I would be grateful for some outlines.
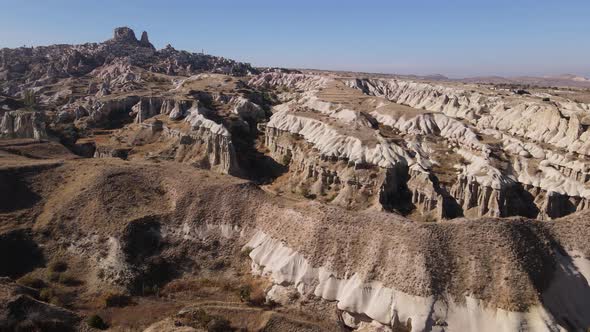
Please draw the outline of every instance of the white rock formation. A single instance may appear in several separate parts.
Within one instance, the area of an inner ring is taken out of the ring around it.
[[[338,204],[364,192],[381,191],[380,205],[387,208],[387,202],[406,200],[423,214],[432,211],[437,218],[463,215],[471,217],[521,215],[546,219],[562,216],[588,207],[588,182],[590,178],[590,164],[546,145],[560,147],[580,145],[572,137],[584,138],[578,118],[585,118],[588,105],[557,100],[554,104],[529,97],[513,95],[504,98],[494,91],[460,89],[450,84],[442,85],[395,80],[364,79],[353,80],[317,75],[274,73],[264,73],[250,80],[252,86],[272,88],[287,98],[284,104],[273,107],[273,114],[266,127],[266,144],[278,162],[293,160],[291,172],[299,174],[300,186],[311,186],[313,193],[324,193],[327,184],[336,183],[339,190],[349,192],[332,200]],[[405,172],[395,171],[384,177],[373,175],[375,181],[367,181],[358,169],[362,167],[376,166],[384,170],[406,166]],[[345,176],[341,166],[327,164],[331,159],[334,164],[341,160],[351,164],[356,170]],[[315,152],[289,147],[296,144],[302,138]],[[363,99],[350,92],[343,94],[350,87],[361,90],[368,96]],[[368,191],[349,188],[348,183],[358,183],[360,188],[374,187]],[[387,183],[399,189],[397,194],[385,189]],[[285,133],[293,134],[290,142]],[[391,128],[389,133],[382,128]],[[391,176],[397,173],[395,181]]]
[[[27,138],[40,139],[47,138],[45,119],[44,114],[40,112],[26,111],[8,111],[10,112],[5,112],[0,123],[0,137],[7,138]]]
[[[337,301],[337,308],[353,314],[363,314],[374,320],[373,324],[377,327],[381,324],[387,326],[399,324],[411,326],[411,331],[564,331],[569,327],[561,326],[558,320],[541,304],[531,306],[526,312],[510,311],[487,306],[483,301],[467,296],[459,303],[449,296],[441,298],[416,296],[385,286],[379,281],[366,282],[352,271],[344,278],[339,278],[328,267],[314,266],[300,253],[262,232],[258,232],[244,247],[252,249],[250,253],[253,273],[269,277],[277,285],[293,285],[302,295],[312,294],[330,301]],[[569,294],[564,294],[568,279],[566,270],[560,270],[543,296],[548,306],[567,301]],[[590,300],[573,295],[572,304],[561,308],[551,307],[552,312],[567,315],[571,318],[572,327],[583,327],[590,322],[588,317],[578,316],[582,313],[576,306],[589,304]],[[589,260],[580,260],[576,264],[581,271],[590,272],[586,267],[590,265]]]

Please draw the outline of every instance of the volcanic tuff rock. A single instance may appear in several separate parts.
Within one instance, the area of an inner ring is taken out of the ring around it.
[[[150,163],[112,159],[70,159],[51,167],[40,167],[31,173],[31,165],[0,170],[18,175],[39,198],[25,210],[39,213],[35,220],[19,217],[19,211],[5,212],[0,217],[12,216],[22,221],[24,226],[51,233],[54,241],[46,243],[45,252],[66,243],[69,252],[90,263],[87,280],[96,280],[87,287],[107,287],[112,284],[135,292],[143,280],[151,280],[154,269],[167,269],[169,276],[192,271],[196,263],[201,270],[215,265],[209,256],[201,257],[199,252],[213,248],[216,258],[229,253],[251,260],[252,273],[271,280],[268,296],[276,299],[281,293],[293,294],[288,301],[304,307],[322,299],[339,309],[338,315],[353,315],[377,327],[403,328],[414,331],[516,331],[520,329],[535,331],[579,330],[590,325],[589,305],[590,249],[586,240],[590,231],[587,218],[582,215],[554,222],[542,222],[524,219],[499,219],[459,220],[436,223],[416,223],[394,214],[376,211],[352,211],[311,201],[294,201],[266,193],[252,183],[227,176],[211,179],[209,173],[183,164],[165,162]]]
[[[29,138],[40,139],[47,138],[46,125],[43,113],[30,111],[11,111],[9,112],[5,112],[0,123],[0,137],[5,138]]]
[[[115,29],[114,37],[102,43],[90,43],[79,45],[59,45],[32,47],[23,47],[15,49],[4,48],[0,50],[0,75],[3,79],[0,85],[0,89],[7,94],[12,95],[18,94],[27,89],[55,83],[64,78],[82,76],[100,67],[109,65],[115,61],[119,61],[154,72],[181,75],[190,75],[204,71],[210,71],[238,75],[242,75],[257,72],[251,66],[223,58],[203,54],[178,51],[170,46],[161,50],[156,50],[147,38],[147,33],[142,34],[141,41],[137,40],[134,32],[129,28],[124,27]]]
[[[0,255],[0,275],[18,278],[18,282],[46,288],[68,307],[102,311],[117,330],[121,314],[130,325],[136,311],[154,313],[137,325],[152,331],[203,328],[212,320],[224,325],[227,317],[231,327],[275,331],[338,331],[344,324],[357,331],[539,331],[584,330],[590,326],[590,260],[588,210],[590,171],[590,105],[566,97],[584,95],[584,90],[499,88],[494,86],[413,79],[401,79],[345,73],[299,71],[270,68],[260,73],[250,66],[227,59],[166,48],[156,51],[144,32],[139,40],[130,28],[116,28],[113,38],[100,44],[63,45],[1,50],[0,89],[0,246],[14,255]],[[36,293],[21,296],[7,280],[0,288],[11,305],[3,313],[23,305],[63,319],[68,326],[78,326],[79,317],[39,301]],[[104,308],[95,302],[108,291],[133,300],[133,306]],[[67,260],[67,272],[55,278],[55,260]],[[17,315],[13,325],[31,321],[30,315]]]
[[[332,201],[347,206],[359,205],[359,201],[348,197],[348,192],[356,190],[365,201],[377,202],[385,208],[407,213],[415,209],[423,214],[432,211],[435,217],[474,216],[504,216],[519,215],[541,218],[553,218],[584,209],[588,206],[587,182],[590,174],[585,149],[588,133],[584,124],[590,105],[557,98],[550,103],[533,98],[514,95],[503,95],[480,88],[468,91],[457,86],[378,79],[352,79],[317,75],[266,73],[251,79],[250,84],[257,86],[272,86],[280,92],[286,102],[274,107],[274,113],[266,127],[266,142],[277,159],[292,160],[294,172],[289,183],[296,187],[306,187],[318,196],[333,190]],[[361,174],[372,169],[371,181]],[[312,149],[319,154],[309,159],[308,149]],[[298,155],[302,153],[307,156],[303,160]],[[350,87],[363,93],[355,93]]]

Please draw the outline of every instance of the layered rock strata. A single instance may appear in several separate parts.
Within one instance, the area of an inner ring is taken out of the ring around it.
[[[384,195],[377,200],[383,208],[406,206],[406,210],[417,210],[422,215],[447,218],[463,215],[471,217],[486,216],[503,217],[517,215],[547,219],[559,217],[588,207],[587,181],[590,168],[585,157],[576,161],[566,153],[542,145],[554,143],[559,133],[547,140],[531,140],[531,134],[516,136],[514,130],[488,125],[494,116],[500,119],[505,115],[495,114],[503,103],[512,107],[510,113],[520,114],[521,105],[534,102],[512,96],[506,100],[476,92],[468,92],[454,88],[399,81],[385,82],[381,80],[350,80],[300,74],[267,73],[252,79],[249,84],[287,89],[281,92],[287,102],[274,108],[274,113],[266,127],[266,143],[277,162],[285,161],[294,156],[308,165],[295,164],[293,169],[302,184],[306,177],[317,182],[316,174],[341,172],[338,166],[323,165],[319,170],[311,157],[318,153],[317,159],[346,160],[354,169],[347,178],[363,178],[362,172],[369,166],[381,169],[384,174],[396,174],[396,180],[382,176],[379,181],[373,181],[369,196],[379,191]],[[578,117],[584,116],[586,106],[560,100],[555,105],[545,106],[538,102],[522,115],[526,118],[517,121],[529,121],[536,116],[528,113],[544,107],[550,112],[560,107]],[[309,145],[305,149],[292,148],[298,144],[298,137]],[[292,133],[292,139],[280,138],[282,133]],[[393,191],[386,189],[385,183],[394,183]],[[359,97],[350,87],[364,92]],[[400,166],[402,171],[386,171]],[[316,170],[304,172],[306,168]],[[315,188],[326,187],[319,184]]]

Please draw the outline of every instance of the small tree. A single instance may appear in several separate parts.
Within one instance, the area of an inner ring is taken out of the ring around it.
[[[101,317],[95,314],[87,318],[87,323],[90,327],[95,328],[101,330],[105,330],[109,327],[108,326]]]

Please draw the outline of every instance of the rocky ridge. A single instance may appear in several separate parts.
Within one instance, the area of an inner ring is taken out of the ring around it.
[[[518,96],[497,96],[488,91],[470,92],[456,88],[401,81],[353,80],[301,74],[271,74],[252,79],[250,83],[258,86],[273,85],[279,89],[299,89],[283,92],[286,102],[274,108],[274,113],[266,127],[266,139],[277,160],[292,158],[297,152],[297,139],[278,139],[281,133],[303,138],[319,154],[317,159],[342,160],[355,169],[354,176],[360,176],[368,166],[375,167],[382,173],[388,173],[394,177],[381,176],[379,181],[360,180],[357,186],[370,188],[369,197],[380,192],[379,203],[386,209],[394,206],[386,202],[406,200],[406,207],[399,205],[393,208],[403,211],[418,208],[422,213],[434,211],[437,218],[461,215],[472,216],[502,216],[521,215],[539,218],[553,218],[587,208],[586,180],[588,167],[583,149],[586,135],[578,118],[585,118],[588,105],[560,99],[550,103]],[[312,174],[314,193],[319,194],[335,180],[325,184]],[[363,95],[342,96],[349,87],[362,91]],[[297,169],[314,169],[312,158],[306,158],[306,166],[295,165]],[[303,174],[298,181],[303,184],[308,174],[326,173],[318,169]],[[554,120],[537,121],[540,113],[558,117]],[[524,125],[533,121],[540,123],[538,127]],[[526,127],[527,131],[517,131],[516,126]],[[337,179],[337,183],[352,183],[348,180]],[[395,182],[393,192],[386,187]],[[336,198],[335,203],[352,204],[340,200]],[[350,100],[359,100],[356,106]],[[337,189],[336,196],[344,191]]]
[[[211,262],[202,259],[201,249],[182,254],[188,248],[205,248],[217,242],[217,255],[231,251],[231,257],[249,257],[253,275],[259,275],[273,282],[265,291],[267,298],[286,307],[302,305],[323,299],[337,308],[338,315],[356,330],[371,323],[375,328],[420,331],[478,330],[485,331],[513,331],[523,328],[533,331],[577,330],[588,326],[588,280],[590,248],[585,240],[590,229],[587,220],[565,219],[558,222],[542,222],[524,219],[503,220],[499,219],[459,220],[437,223],[416,223],[394,214],[375,211],[352,211],[311,201],[296,202],[266,193],[253,184],[227,176],[210,181],[208,173],[183,164],[128,162],[111,158],[99,163],[91,159],[67,160],[52,168],[40,168],[35,173],[19,167],[1,172],[17,172],[29,183],[34,183],[40,199],[29,208],[40,212],[38,218],[23,224],[41,232],[50,232],[57,243],[45,242],[43,251],[47,253],[62,242],[69,244],[67,252],[91,263],[84,280],[97,289],[115,286],[134,291],[139,281],[156,280],[150,271],[168,265],[170,274],[189,272],[197,262],[203,270]],[[2,214],[17,216],[18,210]],[[63,174],[69,174],[68,180],[63,181]],[[129,201],[142,203],[130,206]]]

